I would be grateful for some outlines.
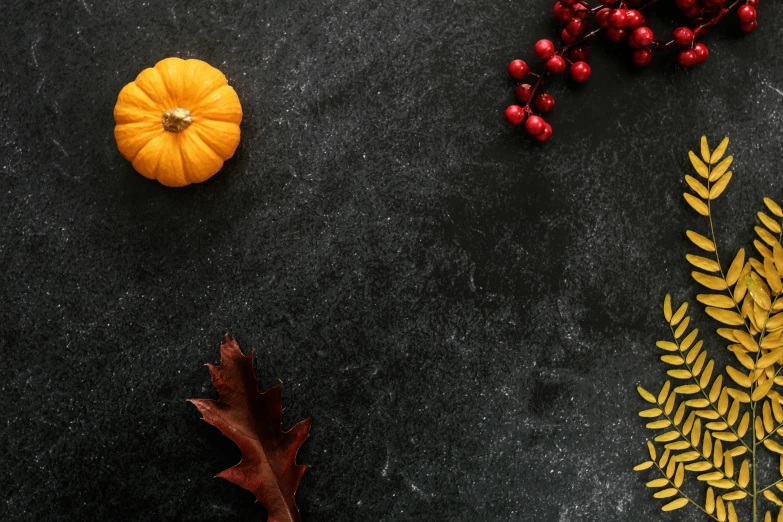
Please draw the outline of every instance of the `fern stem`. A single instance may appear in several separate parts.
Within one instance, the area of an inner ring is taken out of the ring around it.
[[[750,427],[752,463],[752,494],[750,494],[753,507],[753,515],[752,522],[758,522],[757,497],[758,493],[757,488],[757,466],[756,451],[757,447],[756,426],[756,409],[755,404],[752,400],[750,405],[751,417]],[[721,277],[726,285],[726,292],[735,304],[738,313],[742,318],[742,309],[735,299],[725,275],[722,265],[720,261],[719,251],[714,226],[711,204],[712,199],[707,198],[708,215],[711,237],[715,250],[715,258],[720,270]],[[708,194],[711,188],[711,183],[710,179],[712,171],[712,163],[708,164],[707,188]],[[746,319],[743,317],[745,327],[750,335],[753,336],[750,322],[750,318]],[[762,350],[760,347],[756,355],[756,364],[762,351]],[[755,383],[751,383],[750,394],[752,396]],[[748,446],[740,439],[746,447]]]

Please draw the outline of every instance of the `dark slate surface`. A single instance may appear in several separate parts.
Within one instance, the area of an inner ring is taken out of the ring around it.
[[[305,521],[618,521],[701,520],[695,510],[668,517],[630,468],[644,458],[645,429],[635,413],[642,405],[633,388],[663,379],[653,342],[667,334],[658,310],[665,292],[693,300],[683,230],[697,220],[681,199],[687,152],[706,131],[713,141],[731,134],[737,179],[718,209],[719,232],[729,248],[747,244],[763,194],[783,198],[778,181],[783,77],[779,62],[781,4],[762,0],[760,31],[743,38],[732,19],[709,37],[711,60],[689,74],[663,58],[643,73],[630,66],[626,52],[599,43],[594,50],[594,79],[584,86],[555,81],[554,142],[541,148],[504,123],[501,112],[513,97],[504,66],[512,57],[530,57],[533,42],[554,32],[550,0],[509,2],[365,0],[227,2],[33,1],[5,1],[0,26],[0,227],[1,485],[0,519],[12,521],[236,521],[265,520],[264,510],[239,488],[211,477],[240,459],[233,444],[203,422],[186,397],[216,397],[203,364],[217,361],[219,342],[226,331],[257,353],[257,372],[264,386],[284,381],[285,425],[312,415],[314,429],[299,458],[310,466],[297,495]],[[244,103],[243,143],[221,173],[203,185],[173,190],[141,178],[115,150],[112,111],[118,91],[142,69],[169,55],[201,58],[224,70]],[[705,330],[712,328],[701,311],[695,318]]]

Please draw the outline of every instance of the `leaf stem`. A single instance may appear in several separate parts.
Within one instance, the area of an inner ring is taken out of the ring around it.
[[[761,493],[769,489],[770,489],[780,483],[783,482],[783,478],[782,478],[780,479],[779,479],[773,483],[759,490],[759,493]]]

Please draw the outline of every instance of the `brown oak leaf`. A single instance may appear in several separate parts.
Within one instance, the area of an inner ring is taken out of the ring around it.
[[[295,494],[302,476],[308,466],[295,463],[297,452],[309,435],[311,419],[301,421],[288,431],[283,431],[281,424],[282,409],[281,394],[282,383],[277,385],[262,393],[258,392],[258,383],[254,372],[252,351],[244,357],[237,342],[226,335],[226,341],[220,346],[221,364],[216,366],[207,363],[213,383],[220,395],[219,400],[197,399],[190,400],[200,411],[205,421],[216,427],[239,447],[243,456],[239,463],[217,475],[253,493],[268,511],[268,522],[301,522],[301,517],[295,502]]]

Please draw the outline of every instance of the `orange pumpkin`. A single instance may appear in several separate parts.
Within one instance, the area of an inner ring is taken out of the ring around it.
[[[240,140],[241,105],[235,90],[229,85],[223,73],[203,61],[192,59],[167,58],[140,73],[136,79],[121,90],[114,111],[116,125],[114,135],[120,152],[140,174],[168,186],[182,186],[207,180],[220,170],[225,160],[233,156]]]

